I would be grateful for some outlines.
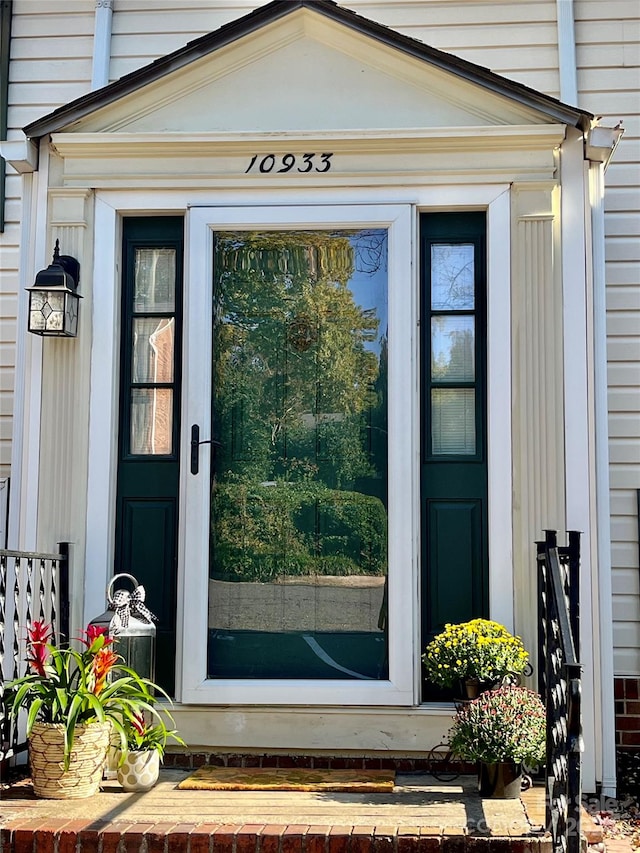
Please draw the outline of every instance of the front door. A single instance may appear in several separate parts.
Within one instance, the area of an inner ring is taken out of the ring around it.
[[[191,441],[185,530],[187,603],[183,659],[187,683],[200,685],[185,699],[203,697],[208,684],[214,699],[277,696],[279,701],[307,702],[316,685],[316,695],[373,696],[378,691],[379,701],[403,684],[403,702],[411,697],[410,627],[404,639],[390,630],[392,622],[398,629],[404,588],[410,590],[412,565],[400,552],[411,554],[411,493],[393,496],[390,484],[391,430],[406,432],[406,469],[410,468],[411,429],[410,400],[392,410],[389,401],[391,313],[400,324],[408,305],[396,306],[410,291],[409,244],[405,245],[404,273],[390,250],[392,231],[396,253],[409,232],[409,208],[388,206],[385,210],[332,211],[272,210],[255,226],[256,211],[191,212],[191,281],[199,281],[189,296],[194,327],[188,334],[187,400]],[[408,524],[408,535],[394,542],[392,531]],[[407,343],[396,331],[396,359]],[[408,393],[408,371],[396,389]],[[295,695],[287,691],[303,682],[308,689]],[[205,268],[209,286],[199,287]]]

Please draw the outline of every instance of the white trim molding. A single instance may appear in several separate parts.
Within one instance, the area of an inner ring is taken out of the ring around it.
[[[421,211],[487,210],[488,320],[491,337],[488,354],[488,387],[504,391],[490,394],[488,419],[490,595],[491,616],[520,632],[514,609],[513,537],[511,511],[513,462],[511,439],[511,347],[510,190],[507,183],[416,187],[314,187],[314,206],[330,205],[337,211],[361,204],[370,218],[372,210],[399,207],[408,210],[410,239],[406,244],[408,299],[399,309],[410,334],[403,343],[407,361],[416,363],[417,315],[419,295],[417,215]],[[189,210],[189,219],[208,220],[216,209],[235,208],[239,217],[255,221],[257,206],[292,206],[299,212],[308,208],[309,193],[295,187],[279,190],[257,188],[220,191],[214,196],[207,189],[98,191],[96,195],[93,294],[93,322],[86,543],[85,616],[90,619],[103,609],[106,584],[112,572],[114,552],[114,517],[117,459],[117,410],[121,217],[131,214],[179,214]],[[396,558],[414,561],[405,592],[411,611],[403,610],[402,618],[414,626],[407,633],[407,669],[402,675],[403,692],[379,697],[380,702],[398,702],[398,712],[406,715],[407,723],[390,741],[379,734],[391,718],[382,707],[361,705],[359,714],[318,705],[316,715],[301,707],[280,710],[278,717],[289,714],[289,738],[302,742],[312,720],[317,720],[319,727],[336,726],[347,736],[356,720],[367,714],[367,724],[361,736],[373,749],[423,749],[426,742],[434,745],[449,726],[451,707],[418,705],[419,663],[418,584],[416,558],[419,548],[418,484],[414,482],[413,507],[407,513],[410,544],[407,553]],[[217,687],[206,697],[197,687],[175,711],[191,743],[204,737],[215,718],[215,736],[210,733],[208,742],[224,746],[257,744],[258,732],[264,733],[262,744],[276,748],[284,722],[273,728],[268,721],[276,718],[267,698],[259,691],[261,708],[255,708],[255,683],[252,683],[252,717],[240,703],[232,710],[200,703],[222,701]],[[185,624],[187,549],[184,534],[179,542],[177,683],[181,683],[183,667],[192,664],[190,639],[188,656],[183,653],[184,637],[191,632]],[[405,463],[418,471],[419,449],[416,442],[420,422],[416,411]],[[193,261],[207,281],[202,258],[186,255],[185,282],[194,277]],[[419,377],[415,366],[406,380],[407,393],[418,401]],[[200,240],[206,253],[211,230],[200,223]],[[196,364],[191,379],[197,396],[199,368]],[[193,309],[187,284],[185,313]],[[189,472],[183,465],[181,495]],[[354,699],[343,695],[337,699],[343,704]],[[407,469],[407,483],[417,478]],[[305,693],[305,704],[316,700]],[[183,444],[188,441],[187,430],[183,430]],[[184,501],[179,514],[185,518]],[[194,613],[187,608],[190,623]],[[183,413],[183,424],[191,423]],[[344,681],[335,688],[344,690]]]
[[[116,210],[102,198],[96,198],[93,282],[93,302],[91,364],[91,392],[89,413],[88,472],[86,531],[84,607],[85,624],[103,611],[106,605],[106,587],[111,575],[114,557],[115,515],[115,498],[117,463],[119,357],[120,301],[119,265],[120,250],[119,241],[120,223]]]
[[[489,534],[489,601],[491,618],[515,631],[514,595],[513,532],[511,521],[513,496],[512,404],[511,388],[512,350],[511,319],[511,273],[509,249],[511,242],[511,225],[510,192],[505,190],[490,203],[487,209],[487,407]]]
[[[34,172],[38,169],[38,146],[31,140],[24,137],[21,139],[0,141],[0,154],[6,161],[11,166],[20,174],[26,174]]]
[[[596,653],[600,686],[595,688],[601,697],[599,729],[602,733],[602,793],[607,796],[616,796],[614,673],[611,546],[608,413],[606,302],[604,199],[605,194],[604,163],[591,163],[589,170],[589,196],[591,216],[591,238],[593,314],[595,426],[597,547],[597,574],[599,617],[599,647]]]
[[[566,529],[581,531],[580,612],[580,661],[583,666],[582,680],[585,699],[583,706],[583,728],[585,742],[594,745],[583,756],[583,786],[586,791],[596,790],[596,783],[601,781],[602,732],[599,725],[601,696],[594,681],[594,665],[599,656],[599,606],[597,567],[597,535],[595,504],[595,467],[593,389],[591,374],[593,370],[593,319],[587,280],[587,270],[590,265],[586,235],[590,227],[586,196],[587,188],[582,133],[570,130],[562,148],[560,165],[562,185],[561,209],[562,235],[561,253],[563,300],[565,458],[566,472]]]

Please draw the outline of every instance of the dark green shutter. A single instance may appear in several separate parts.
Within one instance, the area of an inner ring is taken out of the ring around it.
[[[484,213],[444,213],[421,215],[421,321],[422,415],[421,422],[422,624],[422,647],[449,622],[459,622],[488,615],[487,471],[486,426],[486,226]],[[423,684],[423,699],[439,698],[439,694],[428,684]]]
[[[159,620],[157,627],[156,679],[169,694],[174,692],[179,464],[183,241],[183,219],[179,217],[125,218],[123,229],[123,256],[119,444],[116,524],[115,571],[133,574],[146,589],[146,603]],[[155,281],[157,270],[145,270],[145,261],[170,258],[175,277],[165,275],[158,287],[161,295],[154,300],[143,293],[145,281]],[[169,281],[170,299],[162,290],[162,281]],[[145,432],[143,428],[149,421],[154,428]],[[136,286],[136,257],[139,262]]]

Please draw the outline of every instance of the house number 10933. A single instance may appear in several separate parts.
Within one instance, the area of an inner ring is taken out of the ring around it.
[[[254,154],[244,174],[256,169],[263,174],[274,172],[279,173],[286,173],[293,170],[302,173],[307,173],[313,171],[321,173],[331,170],[331,159],[334,153],[307,153],[297,156],[291,153],[280,155],[268,154],[259,159],[259,155]]]

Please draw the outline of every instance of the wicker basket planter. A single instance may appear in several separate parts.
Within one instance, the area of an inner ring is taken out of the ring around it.
[[[34,791],[37,797],[52,799],[83,798],[91,796],[98,792],[109,747],[110,726],[108,722],[102,723],[96,722],[76,727],[69,768],[64,770],[64,726],[37,722],[33,726],[29,738],[29,758]]]

